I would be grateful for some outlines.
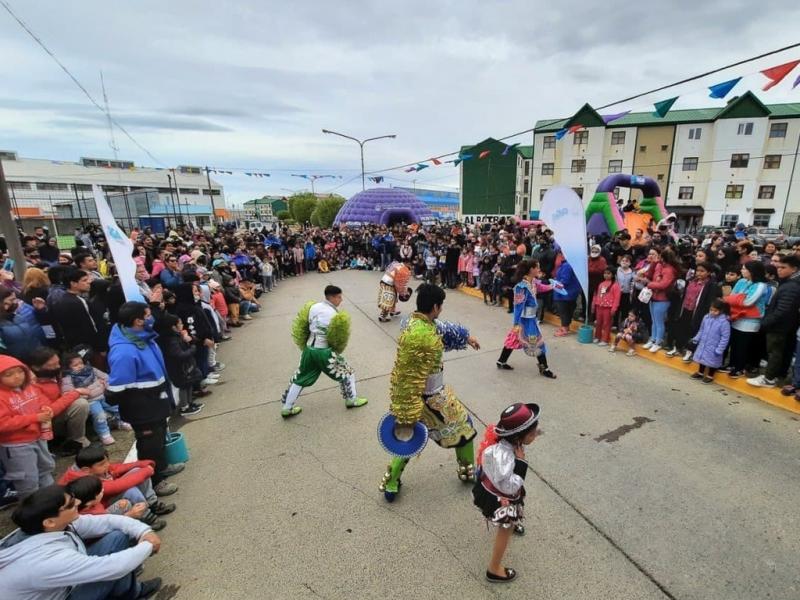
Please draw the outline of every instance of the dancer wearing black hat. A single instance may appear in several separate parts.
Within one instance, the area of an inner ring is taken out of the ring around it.
[[[477,462],[480,468],[480,473],[473,489],[474,504],[479,508],[488,521],[497,527],[495,542],[486,575],[487,580],[494,583],[508,582],[516,578],[516,570],[502,566],[501,562],[513,531],[523,535],[524,529],[521,524],[525,492],[524,481],[528,467],[524,446],[532,443],[542,432],[538,429],[540,409],[537,404],[515,403],[504,410],[497,425],[488,425],[478,452]]]

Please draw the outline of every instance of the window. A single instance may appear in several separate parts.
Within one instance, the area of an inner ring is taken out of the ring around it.
[[[73,189],[76,191],[87,192],[91,192],[93,188],[91,184],[73,184]]]
[[[220,194],[220,190],[218,189],[212,189],[210,195],[215,196],[219,196]],[[209,195],[209,190],[207,189],[203,189],[202,192],[203,195]]]
[[[761,199],[774,199],[775,195],[775,185],[763,185],[759,187],[758,198]]]
[[[555,136],[544,136],[543,141],[543,149],[554,149],[556,144],[556,141]]]
[[[785,138],[787,134],[788,123],[785,122],[781,123],[772,123],[770,127],[769,138]]]
[[[16,152],[6,151],[0,151],[0,160],[9,161],[15,161],[17,160],[17,156]]]
[[[571,165],[571,173],[581,173],[585,172],[586,168],[586,159],[573,159]]]
[[[529,176],[530,172],[530,161],[525,161],[524,166],[524,176]]]
[[[727,185],[726,188],[725,199],[740,199],[743,197],[743,193],[744,185]]]
[[[198,195],[199,193],[199,189],[195,188],[180,188],[180,193],[186,195]]]
[[[609,160],[608,167],[608,173],[622,173],[622,166],[623,160]]]
[[[545,195],[548,190],[547,188],[543,188],[541,189],[540,190],[540,201],[542,201]]]
[[[746,168],[749,163],[749,152],[744,154],[733,154],[731,157],[730,168]]]
[[[679,189],[679,193],[678,195],[679,199],[689,200],[693,199],[694,187],[692,186],[681,186]]]
[[[775,155],[766,155],[764,158],[764,169],[776,169],[780,168],[781,164],[781,154]]]
[[[171,188],[166,188],[160,187],[158,188],[157,189],[158,193],[165,194],[171,194],[173,193],[173,189]]]
[[[611,138],[611,145],[625,145],[626,132],[624,131],[613,131]]]
[[[527,180],[525,180],[523,186],[523,194],[528,194],[529,190],[529,181]]]
[[[573,190],[580,198],[583,198],[584,188],[582,187],[574,187]]]
[[[179,166],[178,168],[180,173],[193,174],[201,174],[201,169],[200,167],[190,166]]]
[[[543,176],[546,175],[553,175],[554,173],[554,163],[542,163],[541,169],[541,173]]]
[[[10,189],[27,190],[31,190],[31,183],[27,182],[9,181],[8,184],[8,188]]]
[[[737,135],[752,135],[753,129],[753,122],[749,122],[745,123],[739,123],[738,128]]]
[[[687,157],[683,159],[683,163],[682,170],[685,171],[697,171],[698,165],[698,161],[699,161],[698,157]]]
[[[640,145],[639,147],[639,151],[642,152],[646,152],[647,148],[647,146],[645,145]]]
[[[720,222],[720,226],[725,227],[731,228],[736,226],[739,221],[738,214],[722,214]]]
[[[753,227],[768,227],[770,223],[770,214],[766,213],[754,213],[753,222]]]
[[[697,140],[701,139],[702,129],[702,128],[697,127],[699,128],[690,128],[689,131],[689,139],[692,139]]]
[[[582,130],[574,133],[573,140],[573,145],[587,144],[589,136],[589,130]]]
[[[663,181],[664,179],[664,174],[657,174],[657,180],[659,181]]]
[[[661,151],[666,152],[668,149],[668,145],[661,145]]]
[[[60,183],[36,183],[37,190],[48,191],[68,191],[68,184]]]

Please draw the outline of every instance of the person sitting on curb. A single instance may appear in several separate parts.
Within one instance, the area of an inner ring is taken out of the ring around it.
[[[151,555],[159,551],[162,542],[149,526],[127,517],[115,515],[79,515],[80,501],[69,495],[62,486],[53,485],[42,488],[23,500],[13,513],[12,519],[19,528],[0,541],[0,598],[40,600],[84,600],[100,598],[148,598],[161,588],[161,578],[138,582],[134,571]]]

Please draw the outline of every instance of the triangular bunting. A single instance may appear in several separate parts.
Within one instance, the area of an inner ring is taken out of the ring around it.
[[[578,124],[571,126],[568,130],[569,133],[574,133],[584,128],[585,127],[581,124]]]
[[[473,155],[471,154],[460,154],[459,156],[459,160],[461,161],[465,161],[473,158]]]
[[[715,85],[709,86],[710,94],[711,98],[719,99],[723,99],[737,84],[743,77],[739,77],[734,79],[720,83]]]
[[[463,161],[464,160],[460,158],[452,161],[454,166],[459,166],[457,165]]]
[[[514,143],[516,144],[507,145],[505,149],[503,151],[501,155],[504,156],[508,155],[508,153],[512,150],[518,148],[516,147],[520,145],[520,143]]]
[[[795,80],[793,84],[792,89],[794,89],[800,85],[800,76],[799,74],[796,80]]]
[[[442,161],[439,160],[435,158],[430,158],[432,159],[429,159],[433,164],[437,166],[442,164]]]
[[[556,140],[560,140],[567,134],[568,130],[566,128],[562,128],[564,129],[558,130],[555,134],[555,136]]]
[[[491,151],[492,150],[485,150],[480,152],[478,158],[481,159],[485,158],[486,156],[490,155]]]
[[[800,62],[800,60],[796,60],[761,71],[761,73],[771,80],[762,89],[766,91],[779,84]]]
[[[419,163],[416,168],[417,171],[420,171],[424,169],[429,167],[429,165],[425,164]]]
[[[653,115],[661,118],[665,117],[675,102],[677,101],[678,97],[674,97],[669,99],[658,102],[654,104],[655,110]]]
[[[602,118],[605,124],[608,124],[625,116],[629,114],[632,111],[628,110],[623,112],[607,115],[603,115]]]
[[[416,167],[411,167],[404,169],[404,172],[409,173],[417,170]]]

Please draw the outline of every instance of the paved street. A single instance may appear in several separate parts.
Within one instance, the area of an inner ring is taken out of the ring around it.
[[[448,354],[445,376],[480,423],[492,422],[506,405],[518,399],[542,404],[545,435],[528,451],[533,469],[526,482],[526,537],[513,539],[505,564],[519,570],[518,581],[508,586],[492,586],[482,579],[493,536],[472,504],[470,490],[456,479],[454,454],[431,444],[406,470],[403,489],[395,504],[386,504],[377,488],[388,459],[375,438],[376,423],[388,407],[388,380],[400,324],[376,322],[377,273],[341,272],[286,281],[264,298],[265,310],[220,351],[228,367],[201,415],[182,425],[193,457],[186,472],[176,478],[178,511],[169,517],[162,552],[146,563],[146,575],[157,575],[180,588],[175,597],[193,599],[395,598],[644,599],[795,599],[800,597],[800,523],[798,519],[800,421],[788,413],[715,386],[701,386],[678,372],[645,361],[578,344],[575,338],[552,339],[552,327],[544,326],[556,382],[539,377],[533,360],[515,352],[513,372],[499,371],[493,366],[510,321],[509,314],[458,292],[449,292],[443,317],[467,323],[483,348]],[[290,321],[304,300],[321,297],[322,288],[330,281],[345,289],[344,309],[352,315],[353,333],[346,355],[359,377],[360,394],[371,400],[363,409],[345,410],[337,385],[325,378],[300,398],[304,413],[288,422],[279,417],[279,399],[300,357],[289,336]]]

